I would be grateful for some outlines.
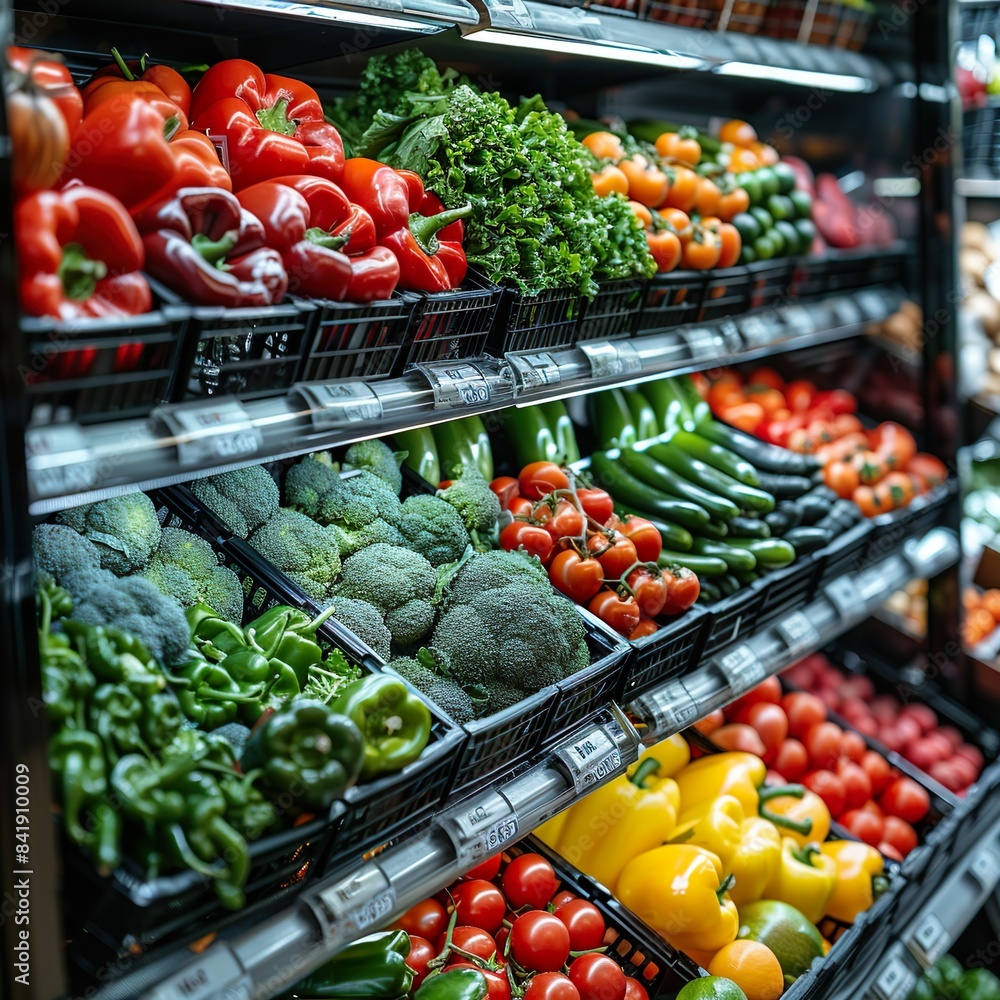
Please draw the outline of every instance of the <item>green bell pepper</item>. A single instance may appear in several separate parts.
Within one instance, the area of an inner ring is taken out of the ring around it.
[[[313,638],[320,626],[333,615],[334,607],[330,607],[313,619],[305,612],[287,605],[276,605],[244,627],[245,637],[251,637],[259,647],[270,650],[270,656],[290,666],[295,672],[300,688],[304,689],[308,681],[310,667],[322,664],[324,652]]]
[[[247,840],[256,840],[274,826],[277,816],[274,808],[255,784],[262,774],[258,769],[244,775],[234,774],[219,777],[219,785],[226,798],[227,805],[226,818]]]
[[[177,735],[185,721],[177,696],[171,691],[164,691],[156,694],[147,700],[143,707],[143,715],[141,723],[142,735],[148,747],[155,749],[163,748]]]
[[[357,941],[301,981],[287,994],[287,998],[382,998],[386,1000],[404,996],[409,992],[414,972],[405,962],[411,948],[409,936],[405,931],[396,930],[372,934]]]
[[[383,773],[397,771],[416,760],[429,742],[431,727],[431,716],[428,706],[397,677],[374,674],[349,683],[333,703],[332,709],[349,717],[363,734],[365,742],[364,759],[361,771],[362,778],[372,778]]]
[[[111,773],[111,787],[124,812],[133,819],[158,824],[163,824],[181,819],[185,812],[185,802],[180,793],[167,786],[187,772],[193,770],[199,765],[195,757],[179,758],[158,765],[140,754],[127,754],[119,759]]]
[[[122,753],[139,750],[148,755],[149,751],[141,735],[139,723],[143,715],[143,704],[126,685],[105,683],[96,688],[92,696],[88,708],[88,727],[100,736],[104,744],[106,757],[109,763],[114,764]]]
[[[485,1000],[488,992],[488,984],[484,975],[476,969],[452,969],[452,970],[430,975],[426,978],[414,995],[413,1000]]]
[[[1000,980],[991,972],[984,968],[975,968],[964,971],[958,982],[959,996],[962,1000],[1000,1000]]]
[[[225,663],[211,663],[197,657],[178,669],[178,678],[170,677],[178,687],[177,695],[183,712],[192,721],[202,728],[210,730],[235,720],[239,706],[249,704],[259,706],[263,686],[240,685],[231,675]]]
[[[215,610],[202,602],[187,609],[185,615],[190,629],[192,641],[200,648],[204,646],[206,655],[209,659],[220,660],[230,653],[234,653],[246,647],[245,635],[238,626],[219,616]]]
[[[298,808],[304,811],[325,811],[358,779],[364,756],[364,738],[354,722],[318,701],[300,698],[280,709],[253,732],[245,747],[241,763],[243,770],[261,769],[264,787],[272,797],[290,795]]]
[[[63,817],[69,837],[82,846],[93,847],[96,842],[94,832],[86,829],[82,821],[82,812],[94,807],[107,788],[107,776],[103,745],[99,736],[84,729],[63,728],[51,737],[48,747],[50,768],[61,781]]]

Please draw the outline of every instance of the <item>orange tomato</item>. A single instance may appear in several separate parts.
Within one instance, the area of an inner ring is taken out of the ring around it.
[[[981,598],[978,591],[972,587],[967,587],[963,593],[963,605],[966,610],[973,610],[981,605]]]
[[[625,152],[619,137],[608,131],[598,131],[589,134],[580,141],[600,160],[617,160],[625,156]]]
[[[928,489],[947,481],[947,469],[943,462],[933,456],[926,453],[916,453],[906,465],[906,470],[919,476],[925,481]]]
[[[840,438],[848,434],[859,433],[863,431],[863,426],[858,418],[854,414],[837,414],[831,421],[835,437]]]
[[[706,398],[710,385],[709,380],[700,372],[695,372],[688,376],[691,382],[702,398]]]
[[[857,471],[860,482],[865,485],[873,485],[880,482],[889,470],[882,456],[872,451],[862,451],[853,456],[851,463]]]
[[[887,485],[883,479],[874,486],[875,497],[883,512],[888,512],[895,509],[894,497],[895,497],[891,484]]]
[[[681,239],[673,232],[667,228],[656,231],[648,231],[646,237],[650,252],[657,266],[657,273],[665,273],[671,271],[677,267],[681,259],[682,253]]]
[[[971,611],[967,614],[965,621],[966,628],[978,634],[981,638],[990,634],[996,628],[996,622],[993,616],[983,608],[979,608]]]
[[[721,192],[719,188],[710,178],[702,177],[699,182],[694,204],[694,208],[701,216],[717,216],[721,203]]]
[[[747,398],[761,405],[771,419],[775,419],[775,414],[784,407],[784,398],[780,391],[766,386],[751,384],[747,386],[746,394]]]
[[[766,366],[762,366],[753,370],[748,377],[748,382],[753,385],[763,385],[781,391],[783,390],[785,383],[781,375],[774,369]]]
[[[672,208],[659,209],[658,214],[668,225],[671,230],[677,234],[683,243],[691,238],[693,231],[693,226],[689,215],[680,209]]]
[[[657,167],[651,165],[645,157],[637,156],[631,159],[622,160],[618,165],[628,180],[630,198],[650,207],[657,207],[662,204],[667,193],[669,183],[666,174]]]
[[[743,148],[735,148],[731,154],[728,167],[732,173],[753,172],[760,168],[762,165],[758,158],[751,150]]]
[[[912,434],[897,423],[887,421],[879,425],[868,434],[873,449],[883,456],[890,469],[905,469],[916,452],[916,445]]]
[[[731,382],[720,381],[713,384],[708,391],[707,400],[712,410],[718,412],[731,406],[738,405],[747,400],[740,386]]]
[[[757,157],[761,164],[765,166],[772,166],[778,162],[780,157],[776,150],[765,143],[757,141],[750,144],[750,148]]]
[[[609,163],[604,166],[599,173],[590,173],[595,192],[600,197],[613,193],[627,194],[629,190],[629,181],[624,172],[616,166]]]
[[[742,240],[739,232],[736,227],[727,222],[719,224],[717,232],[720,241],[721,249],[718,265],[721,269],[736,265],[742,250]],[[782,395],[781,400],[784,406],[784,399]]]
[[[1000,622],[1000,590],[996,589],[990,589],[983,594],[981,606],[989,612],[993,617],[995,621]]]
[[[860,484],[859,474],[851,463],[844,461],[835,461],[825,466],[823,470],[824,480],[827,486],[835,492],[841,498],[850,499],[857,490]]]
[[[630,200],[628,203],[633,213],[639,220],[645,229],[652,226],[652,213],[648,207],[635,200]]]
[[[784,391],[789,408],[794,412],[803,412],[808,410],[816,393],[816,386],[808,380],[796,380],[787,384]]]
[[[675,159],[693,166],[697,165],[701,157],[702,150],[697,138],[679,133],[665,132],[658,137],[655,144],[656,149],[661,156]]]
[[[730,191],[722,193],[718,213],[721,219],[727,222],[731,221],[735,215],[747,211],[751,201],[748,194],[742,187],[737,187]]]
[[[907,474],[893,471],[887,474],[880,484],[885,486],[891,493],[894,510],[908,505],[915,494],[913,482]]]
[[[871,518],[883,512],[883,511],[873,489],[868,486],[858,486],[852,495],[852,499],[859,508],[864,516]]]
[[[720,414],[723,420],[740,430],[749,433],[754,433],[764,421],[765,415],[763,410],[757,403],[746,402],[733,406],[728,406]]]
[[[722,247],[719,236],[712,231],[698,226],[695,230],[690,240],[684,244],[682,260],[684,267],[694,270],[706,270],[714,267],[719,263]]]
[[[694,206],[698,193],[700,180],[699,175],[689,168],[682,166],[675,166],[672,170],[672,174],[665,200],[667,206],[680,209],[686,212],[690,212]]]
[[[747,147],[756,142],[758,138],[756,131],[749,123],[736,119],[725,121],[720,128],[718,137],[721,142],[727,142],[737,146]]]
[[[820,448],[816,453],[820,461],[825,464],[832,461],[845,460],[850,459],[857,451],[868,450],[868,441],[863,433],[852,433],[844,436],[835,441]]]

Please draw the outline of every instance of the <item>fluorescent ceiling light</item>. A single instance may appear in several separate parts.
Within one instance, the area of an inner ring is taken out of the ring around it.
[[[692,57],[671,53],[659,52],[636,46],[600,41],[575,40],[566,38],[491,29],[485,29],[462,36],[466,41],[483,42],[517,48],[525,48],[548,52],[644,64],[676,69],[699,69],[706,65],[705,61]]]
[[[336,8],[320,4],[299,3],[287,0],[224,0],[221,4],[214,0],[197,0],[219,8],[220,17],[226,8],[238,9],[254,12],[263,12],[300,19],[312,19],[409,31],[422,31],[437,30],[437,27],[415,17],[411,19],[383,14],[375,10],[370,12],[361,9],[345,7]]]
[[[736,62],[728,62],[716,68],[715,72],[721,75],[744,77],[750,79],[767,80],[834,91],[859,93],[877,91],[877,85],[873,80],[859,76],[800,70],[752,63]]]
[[[910,177],[884,177],[875,179],[873,185],[874,194],[878,197],[915,197],[919,194],[921,187],[919,179]]]

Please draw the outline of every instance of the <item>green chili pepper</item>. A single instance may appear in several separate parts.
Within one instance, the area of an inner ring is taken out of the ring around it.
[[[427,977],[413,996],[413,1000],[485,1000],[488,992],[488,984],[484,975],[476,969],[455,969]]]
[[[117,762],[111,773],[111,786],[125,813],[135,819],[161,824],[180,819],[185,814],[185,804],[183,796],[166,786],[198,766],[198,761],[194,757],[180,758],[158,765],[139,754],[127,754]]]
[[[301,689],[307,685],[310,666],[322,664],[323,652],[313,638],[322,623],[332,616],[334,608],[330,607],[313,619],[305,612],[287,605],[276,605],[244,627],[245,636],[251,637],[262,648],[271,650],[271,656],[292,667],[295,672]]]
[[[179,678],[188,685],[180,688],[177,693],[182,710],[189,719],[204,729],[210,730],[233,721],[241,704],[248,703],[258,705],[263,686],[238,685],[224,664],[209,663],[203,659],[194,659],[178,670]]]
[[[317,969],[293,988],[287,997],[334,998],[393,998],[405,996],[409,992],[414,972],[405,962],[410,950],[410,939],[405,931],[397,930],[372,934],[359,940]]]
[[[279,710],[252,734],[244,750],[240,765],[245,771],[262,768],[264,785],[271,795],[291,794],[301,810],[318,811],[328,809],[358,777],[364,756],[364,740],[354,722],[318,701],[299,698]]]
[[[122,823],[120,814],[103,795],[91,809],[96,826],[95,837],[93,848],[98,873],[103,876],[107,876],[117,868],[121,860]]]
[[[219,785],[226,798],[227,805],[226,818],[248,840],[255,840],[265,833],[275,824],[277,817],[274,808],[255,785],[255,781],[262,775],[258,769],[243,775],[235,774],[219,777]]]
[[[111,683],[125,683],[133,692],[141,697],[149,696],[165,687],[166,681],[155,660],[141,641],[131,635],[111,626],[98,626],[67,619],[62,625],[71,636],[81,641],[88,665],[99,680]]]
[[[139,722],[143,714],[143,704],[126,684],[101,684],[92,695],[88,708],[88,718],[89,728],[100,736],[104,744],[106,757],[109,763],[113,764],[123,752],[140,750],[148,755],[149,751],[140,733]]]
[[[269,662],[271,677],[266,687],[262,702],[262,711],[271,708],[278,708],[302,694],[296,672],[288,665],[279,660],[272,658]]]
[[[83,826],[81,815],[85,810],[94,807],[107,787],[106,767],[102,742],[98,735],[81,728],[63,728],[49,740],[48,751],[51,770],[61,778],[63,815],[68,835],[77,843],[91,848],[95,843],[95,835]]]
[[[418,758],[430,739],[431,717],[427,705],[398,678],[387,675],[373,675],[349,683],[333,703],[332,709],[351,718],[364,735],[365,743],[364,760],[361,772],[362,778],[371,778],[386,772],[398,771]]]
[[[187,609],[185,614],[191,633],[191,638],[199,647],[205,644],[207,655],[212,659],[221,659],[225,656],[245,648],[246,644],[244,634],[238,626],[219,616],[215,610],[202,602]],[[218,651],[218,655],[213,655],[212,650]]]
[[[141,724],[142,734],[147,746],[157,750],[166,746],[179,732],[185,720],[177,697],[172,691],[164,691],[156,694],[147,700],[143,708],[143,716]]]

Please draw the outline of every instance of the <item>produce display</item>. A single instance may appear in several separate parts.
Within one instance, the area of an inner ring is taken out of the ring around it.
[[[913,635],[918,637],[926,635],[927,625],[927,595],[928,585],[926,579],[918,579],[911,582],[890,597],[883,606],[883,611],[901,620],[902,627]]]
[[[937,1000],[940,996],[951,1000],[1000,1000],[1000,981],[994,973],[983,967],[974,967],[967,969],[952,955],[945,955],[923,973],[910,995],[909,1000]]]

